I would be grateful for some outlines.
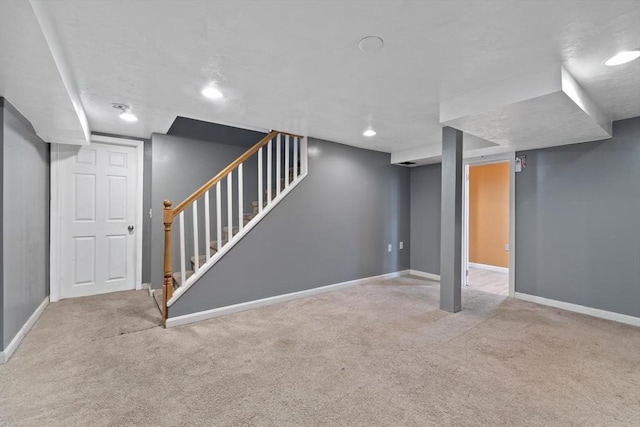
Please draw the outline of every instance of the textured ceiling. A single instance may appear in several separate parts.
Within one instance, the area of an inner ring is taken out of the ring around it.
[[[0,0],[0,95],[6,99],[28,118],[41,138],[49,142],[58,138],[70,143],[79,144],[87,143],[86,134],[62,79],[54,59],[31,6],[28,1],[8,1]]]
[[[35,1],[51,18],[92,130],[147,138],[153,132],[166,132],[177,115],[259,130],[278,129],[387,152],[407,152],[415,148],[439,147],[441,135],[440,102],[502,81],[536,68],[562,63],[596,104],[613,120],[640,115],[640,60],[620,67],[604,67],[601,62],[620,50],[640,48],[640,1],[295,1],[93,1],[63,0],[44,2]],[[50,78],[30,79],[28,87],[15,76],[0,87],[9,99],[29,99],[52,83]],[[25,77],[47,59],[34,58],[28,49],[4,51],[3,76],[6,64],[22,64]],[[366,35],[382,36],[386,45],[373,55],[358,51],[357,42]],[[110,105],[115,101],[130,104],[140,119],[137,123],[121,122]],[[202,98],[199,90],[214,81],[226,96],[220,103]],[[44,120],[41,112],[17,105],[31,121]],[[370,125],[379,133],[373,138],[362,137],[362,131]]]

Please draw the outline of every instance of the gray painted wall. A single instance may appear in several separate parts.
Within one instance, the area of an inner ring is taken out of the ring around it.
[[[262,132],[249,130],[235,127],[178,116],[176,118],[167,132],[167,135],[213,142],[221,144],[226,144],[245,147],[245,149],[251,147],[261,140],[267,134]]]
[[[7,346],[37,308],[49,294],[49,146],[37,136],[29,122],[5,100],[3,108],[3,142],[2,146],[3,170],[3,208],[2,212],[3,232],[3,277],[3,350]]]
[[[528,294],[634,316],[640,316],[640,117],[613,123],[613,139],[523,152],[527,157],[527,168],[516,176],[516,291]]]
[[[411,251],[410,268],[416,270],[434,274],[440,274],[440,251],[441,229],[441,164],[434,164],[410,169],[411,205]]]
[[[151,205],[153,210],[151,243],[151,282],[153,288],[162,288],[163,275],[164,228],[162,222],[163,200],[168,199],[172,201],[174,207],[239,156],[246,151],[246,147],[225,144],[160,134],[152,134]],[[244,178],[246,185],[255,184],[255,188],[244,191],[244,202],[245,212],[251,211],[251,201],[257,199],[257,165],[255,157],[244,166]],[[174,271],[179,271],[179,260],[178,219],[174,223],[172,249],[174,265]],[[210,193],[211,209],[212,241],[215,235],[215,190]],[[185,233],[188,259],[193,253],[192,233]],[[192,230],[192,212],[188,209],[185,213],[185,229]],[[204,205],[200,201],[199,212],[199,224],[203,223]],[[222,196],[226,201],[226,182],[222,181]],[[202,232],[198,241],[204,242],[204,227],[200,227]],[[226,225],[226,210],[223,214],[223,225]],[[234,185],[234,194],[237,194],[237,185]],[[191,269],[190,262],[187,261],[187,269]],[[199,254],[204,255],[204,246]]]
[[[309,157],[309,175],[264,219],[195,285],[184,294],[169,310],[170,317],[351,280],[392,272],[409,268],[410,239],[409,208],[409,169],[390,164],[390,155],[319,140],[309,139],[309,146],[314,154]],[[398,251],[398,241],[404,241],[404,250]],[[388,243],[393,244],[393,252],[387,252]],[[156,147],[154,139],[154,159]]]

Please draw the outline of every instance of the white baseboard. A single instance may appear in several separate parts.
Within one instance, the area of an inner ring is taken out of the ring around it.
[[[201,321],[256,308],[311,296],[319,294],[375,281],[396,278],[408,274],[410,270],[401,271],[374,276],[315,288],[271,297],[203,311],[174,317],[169,317],[166,322],[166,328],[179,326]]]
[[[149,296],[153,296],[153,290],[151,287],[151,283],[142,283],[139,290],[147,290],[149,294]]]
[[[0,365],[6,363],[18,347],[20,343],[42,314],[49,303],[49,298],[48,295],[40,305],[34,312],[12,340],[4,351],[0,352]]]
[[[468,262],[468,266],[474,268],[491,271],[507,274],[509,273],[509,269],[508,268],[490,265],[477,263]]]
[[[409,269],[411,270],[408,270],[409,274],[420,277],[435,281],[440,281],[440,275],[438,275],[421,271],[417,270]]]
[[[632,316],[608,311],[584,306],[565,302],[527,294],[516,292],[515,294],[515,298],[525,301],[536,303],[579,313],[589,315],[595,317],[627,324],[640,327],[640,318]]]

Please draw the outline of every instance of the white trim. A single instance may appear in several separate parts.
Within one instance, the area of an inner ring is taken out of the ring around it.
[[[401,271],[358,279],[339,283],[286,294],[256,300],[223,307],[169,318],[166,321],[166,328],[179,326],[201,321],[256,308],[307,297],[323,293],[367,283],[374,281],[392,279],[408,274],[409,270]]]
[[[60,174],[61,170],[60,163],[60,144],[51,144],[50,165],[50,301],[55,302],[60,299],[61,290],[60,275],[61,262],[60,258],[61,248],[61,219],[59,214],[60,210],[60,199],[61,195],[60,186]]]
[[[149,296],[153,296],[153,291],[151,287],[151,283],[142,283],[140,289],[135,289],[138,290],[147,290],[149,294]]]
[[[471,267],[484,270],[507,274],[509,273],[509,268],[502,267],[484,264],[471,262],[468,262],[468,266]]]
[[[46,297],[44,300],[33,313],[12,340],[4,351],[0,352],[0,365],[6,363],[18,347],[23,339],[29,331],[37,321],[44,311],[49,303],[49,297]]]
[[[463,287],[468,286],[469,249],[469,164],[464,164],[463,194],[463,208],[462,237],[462,264],[461,281]]]
[[[412,269],[410,269],[408,274],[439,282],[440,280],[440,275],[438,275],[421,271]]]
[[[171,299],[167,303],[168,308],[176,301],[203,275],[214,265],[241,240],[247,234],[290,192],[308,175],[305,173],[300,175],[295,179],[259,213],[240,231],[236,234],[213,256],[199,268],[199,270],[190,277],[179,287],[175,291]],[[231,236],[231,229],[229,229],[229,236]]]
[[[640,318],[590,307],[565,302],[517,292],[515,294],[515,298],[525,301],[553,307],[569,311],[583,314],[595,317],[640,327]]]
[[[61,227],[60,204],[62,189],[60,185],[61,163],[60,155],[61,145],[52,143],[51,150],[50,183],[50,291],[50,299],[53,303],[61,299],[61,285],[60,278],[61,260],[60,256],[61,250]],[[137,176],[136,207],[137,211],[136,226],[136,251],[135,262],[134,289],[138,290],[142,289],[142,267],[143,213],[144,147],[144,141],[122,137],[114,137],[98,135],[91,135],[91,141],[104,144],[134,147],[136,151],[137,161]]]
[[[507,154],[509,155],[509,172],[510,176],[509,185],[509,265],[509,297],[515,297],[515,282],[516,260],[516,165],[515,152]]]

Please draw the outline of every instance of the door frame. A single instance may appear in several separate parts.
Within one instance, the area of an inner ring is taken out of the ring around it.
[[[52,143],[50,153],[50,188],[51,192],[50,201],[50,302],[61,300],[61,251],[62,238],[61,233],[61,219],[60,211],[61,197],[64,190],[60,187],[62,168],[60,162],[60,144]],[[124,146],[136,148],[137,161],[136,206],[137,214],[135,220],[135,227],[140,232],[134,234],[136,239],[134,282],[134,290],[142,290],[142,254],[143,232],[143,188],[144,166],[144,141],[130,138],[95,135],[91,135],[91,142],[109,145]]]
[[[494,155],[469,158],[463,159],[463,191],[462,216],[463,220],[462,229],[463,233],[462,244],[462,286],[468,286],[468,277],[466,273],[468,268],[469,236],[469,182],[468,178],[469,166],[475,166],[496,163],[509,163],[509,297],[515,297],[516,242],[515,235],[515,187],[516,169],[515,152],[510,152]]]

